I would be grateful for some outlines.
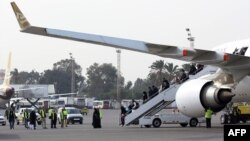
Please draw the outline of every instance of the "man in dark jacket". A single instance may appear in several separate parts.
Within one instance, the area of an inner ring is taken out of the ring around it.
[[[168,88],[169,88],[170,85],[168,80],[165,78],[163,78],[162,85],[162,91]]]
[[[123,126],[124,126],[125,122],[125,117],[127,112],[125,107],[122,105],[121,106],[121,121],[120,125]]]
[[[8,117],[10,128],[10,129],[14,129],[14,125],[16,116],[14,110],[13,111],[12,107],[8,113]]]
[[[57,119],[57,113],[56,113],[54,108],[51,112],[51,117],[50,115],[51,123],[51,128],[58,128],[56,127]]]
[[[34,128],[32,129],[36,130],[36,122],[37,118],[35,110],[32,110],[30,113],[30,124],[31,128],[30,129]]]

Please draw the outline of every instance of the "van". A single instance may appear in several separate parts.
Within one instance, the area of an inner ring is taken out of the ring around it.
[[[67,117],[67,121],[68,125],[70,123],[75,124],[73,123],[77,122],[81,124],[83,124],[83,115],[81,114],[79,109],[72,107],[65,107],[65,109],[66,109],[68,113]],[[58,111],[57,115],[59,124],[61,124],[61,120],[60,113],[61,113],[63,108],[62,107],[58,109]]]

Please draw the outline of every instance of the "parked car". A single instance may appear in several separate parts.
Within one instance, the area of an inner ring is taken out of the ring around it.
[[[4,116],[0,113],[0,123],[3,127],[4,126],[6,125],[6,121]]]
[[[83,115],[81,114],[79,109],[72,107],[65,107],[65,109],[66,109],[68,113],[67,118],[67,123],[71,123],[74,124],[75,122],[79,122],[77,123],[83,124]],[[58,111],[57,116],[58,114],[58,120],[59,124],[61,123],[61,119],[60,114],[63,108],[59,108]]]
[[[17,125],[22,124],[24,124],[24,113],[25,109],[27,109],[29,113],[33,110],[37,111],[36,112],[37,120],[37,124],[40,125],[41,125],[41,117],[39,113],[38,114],[37,110],[34,109],[36,108],[31,107],[29,108],[19,108],[17,112],[15,113],[17,118],[16,120],[17,124]]]

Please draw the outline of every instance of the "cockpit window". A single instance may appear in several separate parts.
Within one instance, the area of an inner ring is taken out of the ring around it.
[[[246,51],[247,51],[248,47],[244,47],[240,49],[239,55],[245,55]]]
[[[246,51],[247,51],[248,47],[243,47],[241,48],[236,48],[233,53],[233,54],[238,55],[245,55]]]

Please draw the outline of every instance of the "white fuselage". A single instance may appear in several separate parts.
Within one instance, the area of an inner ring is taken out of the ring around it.
[[[233,96],[232,102],[250,102],[250,86],[249,88],[250,80],[250,76],[245,76],[243,79],[238,82],[236,86],[232,88],[232,92],[237,95]],[[250,57],[250,49],[247,48],[250,47],[250,39],[245,39],[247,40],[242,40],[226,43],[216,47],[213,50],[220,52],[230,53],[230,54],[234,53],[239,53],[241,49],[245,48],[247,49],[245,53],[243,54],[242,55]],[[239,72],[237,73],[240,73],[240,69]]]

